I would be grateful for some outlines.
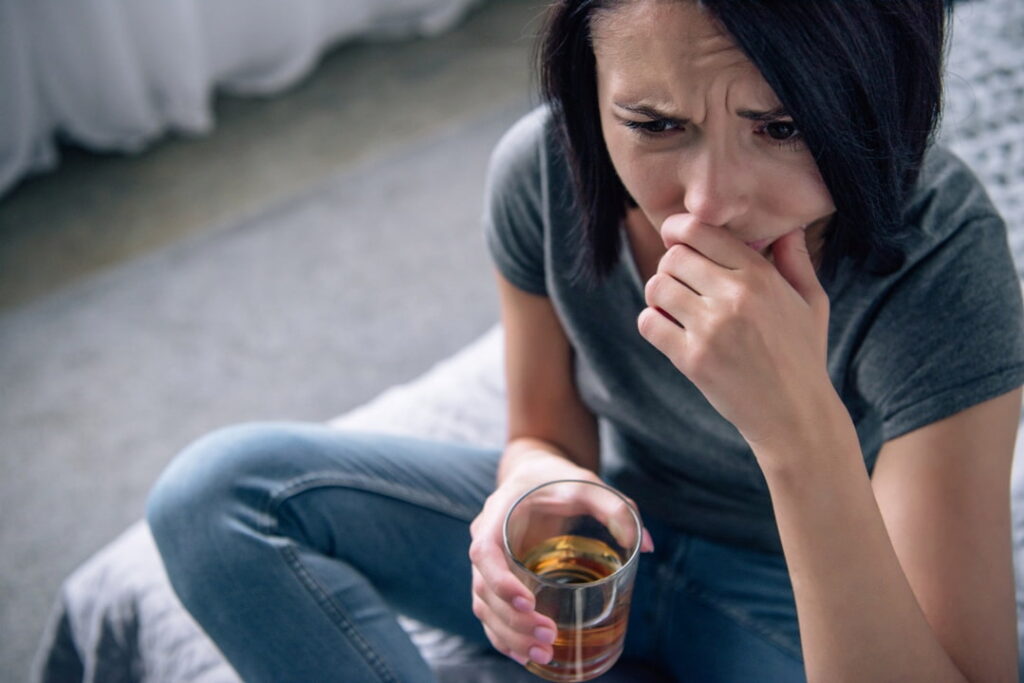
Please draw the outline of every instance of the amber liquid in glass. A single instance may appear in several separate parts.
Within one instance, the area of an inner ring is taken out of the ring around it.
[[[606,671],[617,658],[622,649],[627,622],[629,595],[612,592],[609,586],[606,594],[609,599],[614,595],[614,604],[594,606],[592,599],[577,591],[561,591],[558,600],[566,602],[557,609],[569,620],[560,618],[551,662],[545,666],[530,662],[526,667],[534,673],[551,681],[586,681]],[[522,563],[535,574],[564,585],[568,588],[581,587],[609,576],[622,567],[623,560],[610,546],[599,540],[566,534],[548,539],[530,550]],[[545,599],[538,594],[538,609]],[[602,590],[595,586],[592,591]]]

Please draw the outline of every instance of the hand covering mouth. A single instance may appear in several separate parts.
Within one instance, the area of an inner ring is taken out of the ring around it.
[[[780,239],[783,235],[773,237],[765,238],[753,241],[745,242],[746,245],[755,251],[761,253],[777,240]],[[803,225],[798,227],[803,230],[806,230],[807,226]]]

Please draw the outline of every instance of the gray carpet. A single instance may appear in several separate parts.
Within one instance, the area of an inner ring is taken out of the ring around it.
[[[489,152],[501,133],[529,106],[525,100],[510,110],[492,112],[468,126],[447,130],[392,157],[338,175],[325,184],[243,220],[164,249],[0,316],[0,548],[0,680],[23,680],[60,580],[79,563],[141,515],[147,489],[168,460],[192,439],[225,423],[273,418],[323,420],[362,403],[387,386],[410,379],[486,330],[497,319],[497,301],[479,223],[484,173]]]

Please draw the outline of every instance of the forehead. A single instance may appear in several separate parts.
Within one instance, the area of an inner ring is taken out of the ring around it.
[[[734,84],[741,84],[753,94],[767,100],[775,100],[774,95],[756,67],[717,22],[712,14],[695,0],[632,0],[596,12],[592,18],[591,29],[593,47],[600,71],[620,86],[638,87],[726,80]]]
[[[723,50],[734,46],[733,41],[717,24],[713,16],[697,0],[628,0],[613,3],[608,7],[596,10],[591,18],[591,24],[596,50],[599,45],[607,48],[621,46],[638,37],[645,37],[660,41],[665,40],[697,46],[702,46],[711,51]]]

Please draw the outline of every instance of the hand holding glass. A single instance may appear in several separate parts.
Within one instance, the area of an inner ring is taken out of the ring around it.
[[[546,666],[531,661],[526,668],[549,681],[587,681],[610,669],[622,652],[628,618],[629,606],[642,537],[642,526],[638,513],[626,498],[614,490],[598,483],[581,480],[563,480],[546,483],[527,492],[509,509],[504,522],[504,540],[506,559],[513,573],[535,594],[537,611],[553,619],[558,627],[551,660]]]

